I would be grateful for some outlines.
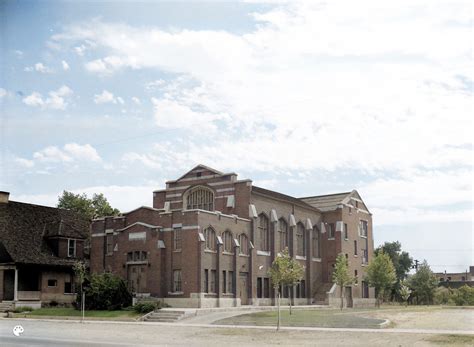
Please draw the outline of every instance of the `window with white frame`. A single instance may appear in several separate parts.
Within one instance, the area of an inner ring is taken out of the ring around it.
[[[68,239],[68,257],[75,257],[76,255],[76,240],[74,239]]]
[[[282,217],[278,222],[280,241],[280,250],[282,251],[288,248],[288,225],[284,219]]]
[[[200,209],[204,210],[213,211],[214,209],[214,195],[213,191],[209,188],[202,186],[197,187],[193,188],[185,194],[185,205],[186,209]]]
[[[260,250],[265,251],[269,251],[270,249],[270,245],[269,222],[268,217],[264,214],[263,213],[258,216],[259,221],[258,225],[260,240]]]
[[[232,234],[229,230],[225,230],[222,236],[223,238],[224,252],[232,253]]]
[[[328,239],[334,239],[335,237],[335,229],[334,224],[330,223],[332,224],[327,224],[326,229],[327,227]]]
[[[359,235],[363,237],[367,237],[368,235],[368,222],[364,220],[360,220],[359,225]]]
[[[246,234],[243,233],[239,235],[240,253],[240,254],[245,255],[249,255],[249,245],[248,238]]]
[[[114,234],[110,233],[106,235],[106,254],[108,255],[112,255],[113,253],[113,235]]]
[[[173,242],[173,250],[176,251],[180,251],[182,246],[182,229],[180,228],[176,228],[174,229]]]
[[[182,281],[181,270],[174,270],[173,273],[173,292],[182,292]]]
[[[214,229],[211,227],[209,227],[204,230],[205,244],[205,248],[208,250],[212,250],[212,251],[216,250],[216,235]]]

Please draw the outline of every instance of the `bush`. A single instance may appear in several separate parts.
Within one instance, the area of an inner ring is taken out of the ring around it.
[[[449,288],[443,287],[439,287],[435,289],[434,294],[434,304],[438,305],[442,305],[453,304],[452,297],[453,294],[453,290]]]
[[[86,310],[118,310],[130,306],[132,302],[132,296],[123,280],[117,276],[109,273],[103,274],[92,274],[89,281],[84,284],[85,302],[85,306]],[[80,309],[82,296],[81,293],[78,293],[76,304],[76,308]]]
[[[144,302],[142,303],[138,303],[133,306],[133,308],[135,312],[145,314],[155,310],[157,307],[158,306],[154,303],[148,302]]]
[[[459,306],[468,305],[474,305],[474,288],[467,286],[469,285],[465,285],[461,287],[454,293],[452,300],[453,299],[454,303]]]

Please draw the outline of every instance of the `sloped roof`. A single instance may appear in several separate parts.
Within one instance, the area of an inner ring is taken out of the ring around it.
[[[175,180],[171,180],[167,181],[167,183],[171,183],[176,182],[182,179],[192,172],[200,169],[209,171],[219,176],[236,175],[236,174],[232,172],[230,173],[224,173],[215,169],[202,164],[199,164],[195,166],[195,167],[188,171],[177,179]]]
[[[89,232],[89,222],[73,211],[12,201],[6,203],[0,203],[0,240],[1,248],[6,252],[13,262],[28,264],[59,265],[72,265],[75,260],[60,258],[54,255],[47,242],[48,238],[56,236],[79,239],[86,239]]]
[[[315,196],[299,198],[303,201],[321,210],[321,211],[325,211],[336,210],[337,206],[344,202],[344,200],[350,196],[354,192],[348,192],[332,194]]]
[[[316,207],[311,205],[304,201],[300,199],[274,191],[266,189],[256,186],[252,186],[252,192],[254,192],[262,194],[282,200],[286,200],[287,201],[295,204],[301,206],[314,210],[320,210]]]

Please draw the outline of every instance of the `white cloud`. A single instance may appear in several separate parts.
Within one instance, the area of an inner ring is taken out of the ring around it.
[[[115,104],[119,103],[120,104],[124,104],[124,100],[120,97],[115,97],[114,94],[106,90],[103,90],[101,94],[95,94],[94,97],[94,102],[97,104],[111,103]]]
[[[159,80],[152,81],[145,84],[145,90],[149,91],[153,91],[159,88],[160,87],[164,86],[166,83],[167,82],[162,79],[157,79]]]
[[[28,168],[32,168],[34,165],[34,161],[23,158],[17,157],[14,159],[17,164],[23,167]]]
[[[63,70],[66,71],[70,70],[70,67],[68,63],[64,60],[61,61],[63,62],[61,62]]]
[[[101,158],[95,148],[88,144],[82,145],[75,143],[69,143],[64,145],[62,149],[55,146],[49,146],[41,150],[34,153],[33,156],[34,159],[40,162],[65,163],[76,161],[91,162],[100,162]]]
[[[2,88],[0,88],[0,100],[7,96],[8,95],[8,91],[6,89]]]
[[[46,73],[51,73],[54,71],[43,64],[44,63],[39,62],[35,64],[34,65],[34,66],[25,67],[24,70],[24,71],[28,72],[37,71],[35,72]]]
[[[42,94],[35,92],[27,96],[22,100],[26,105],[36,107],[40,107],[44,109],[63,110],[67,109],[68,103],[68,98],[72,96],[73,92],[68,86],[64,85],[57,90],[48,92],[49,97],[43,98]]]
[[[140,105],[141,103],[140,99],[137,97],[133,97],[131,98],[132,100],[136,105]]]

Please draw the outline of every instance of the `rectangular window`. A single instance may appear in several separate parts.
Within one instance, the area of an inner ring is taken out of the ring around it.
[[[142,251],[141,254],[141,259],[142,261],[146,261],[147,259],[147,253],[146,251]]]
[[[68,257],[75,257],[76,255],[76,240],[72,239],[68,239]]]
[[[344,223],[344,238],[347,239],[348,239],[348,228],[347,223]]]
[[[327,229],[328,235],[328,239],[334,239],[335,237],[335,231],[334,224],[329,224],[327,225],[328,231]]]
[[[222,272],[222,293],[226,293],[227,287],[227,281],[226,274],[227,274],[225,270],[223,271]]]
[[[262,279],[263,278],[259,277],[257,279],[257,298],[262,298],[263,291],[262,290]]]
[[[211,270],[210,287],[210,292],[212,293],[216,293],[216,270]]]
[[[112,255],[113,253],[113,234],[107,234],[106,239],[106,254],[108,255]]]
[[[358,284],[358,270],[354,270],[354,283],[357,284]]]
[[[174,229],[174,243],[173,241],[174,248],[172,248],[176,251],[182,250],[181,249],[181,228],[178,228]]]
[[[360,220],[359,227],[359,235],[363,237],[367,237],[368,235],[368,222],[364,220]]]
[[[362,281],[362,292],[363,298],[369,298],[369,290],[368,283],[364,281]]]
[[[133,252],[128,252],[127,255],[127,261],[133,261]]]
[[[357,240],[354,240],[354,255],[358,255],[357,242]]]
[[[298,283],[295,287],[295,292],[296,298],[300,298],[300,283]]]
[[[209,293],[209,274],[208,269],[205,269],[204,272],[205,272],[204,287],[204,291],[205,293]]]
[[[55,279],[48,279],[48,287],[57,287],[57,280]]]
[[[234,275],[233,271],[229,271],[228,274],[228,288],[227,292],[233,294],[234,292]]]
[[[67,294],[72,294],[73,292],[72,280],[72,276],[70,275],[66,275],[65,278],[64,289],[64,293]]]
[[[135,251],[134,254],[133,260],[136,261],[140,261],[140,251]]]
[[[173,292],[182,292],[182,283],[181,274],[181,270],[174,270],[173,273]]]
[[[264,296],[265,298],[269,298],[270,296],[270,287],[269,278],[264,278]]]

